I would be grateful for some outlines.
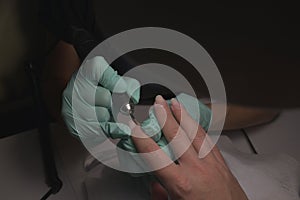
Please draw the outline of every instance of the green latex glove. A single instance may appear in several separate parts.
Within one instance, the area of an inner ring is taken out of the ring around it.
[[[105,137],[116,138],[128,138],[130,135],[130,128],[123,124],[119,124],[115,123],[111,116],[112,100],[111,92],[120,93],[127,93],[136,104],[139,100],[140,94],[140,85],[138,81],[132,78],[119,76],[116,71],[112,69],[103,57],[97,56],[82,64],[82,65],[76,74],[75,72],[63,93],[62,106],[62,114],[69,130],[73,134],[82,138],[88,138],[96,144],[102,142],[108,138]],[[82,126],[79,131],[74,122],[75,120],[81,124]],[[99,133],[99,125],[104,133]],[[93,117],[96,112],[97,118]]]

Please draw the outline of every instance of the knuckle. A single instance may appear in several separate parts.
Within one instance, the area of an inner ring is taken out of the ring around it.
[[[178,176],[176,180],[176,185],[175,185],[176,187],[177,195],[181,197],[181,196],[185,196],[191,192],[192,190],[192,186],[191,182],[187,177],[183,176]]]

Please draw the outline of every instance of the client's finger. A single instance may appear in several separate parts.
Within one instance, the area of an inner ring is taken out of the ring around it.
[[[191,140],[189,139],[184,131],[179,125],[173,116],[166,101],[159,94],[156,98],[154,107],[156,116],[164,134],[175,155],[179,157],[179,161],[184,160],[190,160],[188,161],[194,160],[197,158],[197,154],[195,150],[191,147]]]
[[[137,149],[141,154],[142,158],[146,161],[149,166],[151,170],[153,170],[155,175],[164,183],[168,183],[174,181],[174,177],[178,177],[178,174],[180,174],[180,172],[177,165],[170,159],[156,143],[143,132],[140,126],[135,126],[132,130],[132,139]]]
[[[181,128],[182,127],[189,137],[189,138],[194,141],[192,143],[197,153],[198,152],[199,153],[201,146],[203,151],[208,151],[212,150],[214,154],[214,155],[219,161],[224,162],[224,159],[217,148],[216,145],[213,145],[205,131],[189,114],[185,109],[175,98],[171,99],[171,108],[174,115],[176,119],[180,124]],[[209,159],[210,155],[210,154],[206,155]]]
[[[189,138],[193,141],[192,143],[197,153],[198,152],[199,152],[201,146],[206,136],[206,133],[204,129],[194,120],[180,103],[174,98],[172,99],[171,100],[171,108],[174,115],[176,119],[180,125],[184,130],[187,134]]]

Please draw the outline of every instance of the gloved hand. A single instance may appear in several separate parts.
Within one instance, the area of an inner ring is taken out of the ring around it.
[[[119,76],[115,70],[111,68],[102,56],[97,56],[86,61],[76,73],[75,72],[63,93],[62,106],[62,114],[69,131],[73,134],[82,138],[87,138],[92,141],[94,137],[96,143],[100,143],[107,139],[107,137],[114,138],[120,138],[124,139],[130,137],[130,128],[123,124],[117,124],[112,117],[112,97],[111,92],[118,93],[125,93],[136,103],[139,101],[140,93],[139,89],[140,85],[138,81],[132,78]],[[74,120],[80,123],[81,128],[79,130],[75,125]],[[99,125],[103,132],[104,133],[99,133]],[[94,117],[95,113],[97,117]]]

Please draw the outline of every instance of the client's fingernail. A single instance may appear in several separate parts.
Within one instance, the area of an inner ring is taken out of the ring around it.
[[[178,101],[174,98],[171,99],[172,108],[176,109],[180,109],[180,105]]]
[[[163,104],[165,100],[164,99],[161,95],[157,95],[155,99],[155,103],[159,104]]]

